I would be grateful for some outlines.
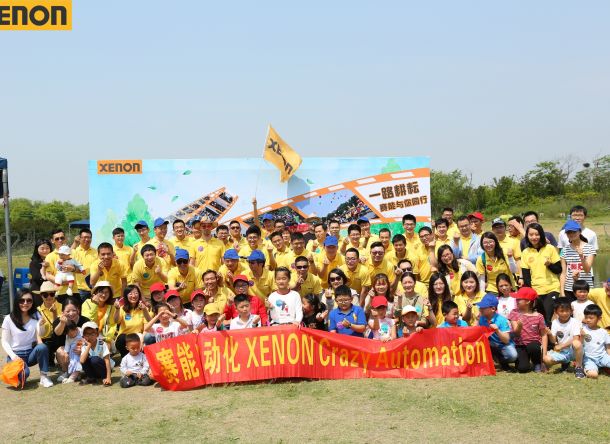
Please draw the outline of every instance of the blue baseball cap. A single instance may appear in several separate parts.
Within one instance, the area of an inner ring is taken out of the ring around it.
[[[253,250],[248,258],[248,261],[263,261],[263,263],[266,259],[262,251],[258,250]]]
[[[179,248],[177,248],[175,252],[175,258],[176,260],[183,259],[189,259],[189,254],[187,250]]]
[[[166,225],[170,222],[159,217],[154,220],[154,228],[157,228],[163,225]]]
[[[239,260],[240,258],[238,254],[237,250],[233,249],[230,249],[226,250],[223,256],[224,260],[225,259]]]
[[[480,308],[498,307],[498,299],[495,295],[491,293],[487,293],[480,302],[474,303]]]
[[[357,223],[370,223],[368,218],[363,216],[357,219]]]
[[[582,231],[582,230],[581,226],[575,221],[573,220],[568,220],[565,224],[564,223],[563,230],[567,232],[570,231]]]
[[[338,246],[338,239],[334,236],[327,236],[324,241],[324,246]]]
[[[141,228],[149,228],[148,223],[144,220],[140,220],[135,224],[134,228],[137,230]]]
[[[262,216],[262,220],[264,221],[269,220],[273,220],[275,219],[273,215],[267,213]]]

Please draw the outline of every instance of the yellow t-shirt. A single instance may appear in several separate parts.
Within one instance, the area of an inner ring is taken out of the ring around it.
[[[113,248],[114,253],[119,262],[124,266],[125,273],[126,273],[124,277],[128,277],[131,271],[130,261],[129,261],[133,250],[132,247],[125,245],[120,248],[115,245]]]
[[[161,242],[157,237],[150,239],[146,244],[152,245],[156,248],[157,252],[157,257],[163,260],[163,270],[166,274],[172,266],[171,261],[172,256],[175,257],[175,248],[171,241],[165,239]]]
[[[485,265],[483,265],[483,256],[478,256],[476,264],[477,274],[480,276],[486,276],[486,291],[489,292],[497,293],[496,279],[499,274],[503,273],[508,275],[511,279],[511,284],[514,289],[515,285],[513,275],[509,268],[508,259],[506,256],[502,259],[493,260],[484,252],[485,260]]]
[[[56,249],[55,251],[50,252],[45,259],[48,263],[47,272],[53,275],[56,275],[57,269],[55,265],[59,258]],[[56,295],[65,295],[69,285],[65,284],[56,289]]]
[[[473,299],[469,299],[465,294],[460,294],[454,297],[454,302],[457,304],[460,317],[463,317],[467,309],[467,304],[469,300],[472,305],[471,312],[471,318],[467,325],[471,326],[476,325],[477,321],[476,319],[479,314],[479,310],[478,306],[473,304],[481,301],[484,296],[484,294],[481,290]]]
[[[370,287],[371,283],[367,268],[359,263],[354,271],[350,271],[346,264],[339,267],[345,274],[348,279],[348,286],[354,290],[361,295],[363,287]]]
[[[132,310],[127,314],[122,306],[119,312],[119,334],[144,333],[144,326],[146,322],[144,315],[142,310],[138,308]]]
[[[604,288],[596,288],[591,290],[588,295],[588,299],[593,302],[601,308],[602,312],[602,316],[600,326],[604,328],[610,327],[610,296],[607,295]]]
[[[460,237],[462,247],[461,248],[462,258],[464,259],[468,259],[468,255],[470,247],[470,245],[472,241],[472,237],[463,238],[465,237]]]
[[[322,270],[324,266],[324,260],[328,258],[325,251],[315,257],[316,266],[319,271],[319,275],[321,282],[321,284],[324,289],[328,288],[328,276],[331,270],[335,268],[340,268],[340,266],[344,265],[344,258],[341,254],[337,253],[335,257],[330,263],[327,267],[325,272],[323,274]]]
[[[298,291],[301,296],[306,296],[304,295],[310,294],[321,295],[322,289],[320,278],[309,272],[305,280],[301,285]],[[291,288],[295,286],[297,281],[297,273],[293,272],[291,275],[291,279],[290,284]]]
[[[189,265],[186,276],[182,275],[178,267],[172,267],[168,273],[168,287],[171,289],[176,289],[181,283],[185,283],[186,287],[178,291],[181,299],[183,303],[190,303],[190,295],[195,290],[203,287],[202,277],[195,267]]]
[[[194,241],[190,236],[186,236],[181,240],[176,237],[171,238],[170,240],[173,245],[175,249],[182,249],[188,251],[189,255],[189,257],[193,257],[194,254],[192,250],[192,246],[194,242]]]
[[[224,264],[219,267],[218,273],[222,278],[223,286],[231,289],[232,290],[234,289],[232,280],[227,277],[229,270],[227,266]],[[242,261],[238,261],[236,272],[232,272],[233,278],[238,275],[246,275],[246,267],[242,263]]]
[[[160,282],[165,282],[155,273],[155,269],[158,265],[162,269],[164,262],[160,257],[155,257],[155,261],[152,267],[147,267],[144,260],[141,257],[134,265],[132,273],[132,278],[135,283],[139,285],[143,295],[149,297],[150,295],[150,286],[155,283]]]
[[[46,321],[41,331],[41,339],[47,339],[51,337],[53,332],[52,325],[55,319],[51,310],[43,304],[37,308],[38,311]],[[54,304],[56,315],[56,317],[60,317],[62,314],[62,305],[57,301],[55,301]]]
[[[509,236],[505,236],[504,240],[500,241],[499,239],[499,244],[502,249],[504,254],[507,255],[508,249],[512,249],[514,258],[517,262],[521,258],[521,254],[520,241],[515,238],[510,238]]]
[[[202,273],[208,270],[218,271],[222,263],[222,259],[225,249],[223,242],[213,237],[207,241],[202,238],[192,243],[192,248],[194,253],[195,263],[195,267],[201,271]]]
[[[90,275],[91,265],[98,257],[98,254],[96,250],[92,248],[85,250],[80,247],[75,248],[72,257],[80,263],[85,269],[85,275],[77,271],[73,272],[76,278],[76,282],[79,290],[87,291],[91,291],[91,288],[86,284],[85,277]]]
[[[405,256],[401,258],[397,257],[396,249],[391,251],[384,256],[384,259],[391,263],[395,268],[402,259],[408,259],[410,260],[406,252],[405,251]]]
[[[396,277],[394,270],[394,266],[388,261],[384,259],[379,265],[375,266],[370,262],[365,264],[368,275],[368,280],[372,285],[375,275],[382,273],[387,276],[391,284],[393,283]]]
[[[250,269],[247,269],[245,274],[253,285],[250,287],[249,294],[256,295],[264,303],[268,297],[273,291],[275,284],[274,278],[274,274],[265,268],[263,268],[263,272],[260,278],[255,278]]]
[[[531,278],[531,287],[540,295],[544,295],[553,292],[560,292],[560,281],[559,276],[551,272],[545,264],[546,259],[549,258],[552,264],[561,261],[556,248],[549,244],[547,244],[539,250],[527,247],[522,253],[521,264],[522,269],[529,269]]]
[[[104,267],[99,276],[98,281],[108,281],[111,285],[113,294],[115,298],[121,296],[123,287],[122,284],[122,279],[126,276],[126,272],[124,267],[118,259],[113,259],[109,270]],[[92,263],[91,268],[92,271],[97,273],[98,267],[100,262],[99,258]]]
[[[444,239],[441,239],[437,236],[435,239],[435,256],[438,256],[438,251],[441,246],[446,245],[451,245],[452,243],[452,238],[448,236]]]
[[[312,239],[307,242],[306,246],[306,250],[307,250],[316,254],[320,254],[324,252],[324,248],[323,244],[319,243],[316,239]],[[340,249],[340,244],[339,247]]]
[[[219,287],[216,294],[211,302],[217,305],[221,314],[223,313],[226,305],[229,299],[234,297],[234,293],[229,289],[225,287]]]
[[[114,340],[117,328],[117,324],[114,320],[114,315],[115,309],[113,305],[105,305],[102,309],[90,299],[87,299],[83,304],[81,310],[81,314],[97,324],[100,334],[104,336],[105,340],[109,341]]]
[[[417,251],[423,246],[419,237],[415,232],[410,238],[405,232],[404,234],[406,241],[406,247],[408,254],[411,254]]]
[[[287,248],[282,252],[275,249],[274,248],[274,252],[273,252],[277,267],[286,267],[290,270],[292,270],[292,265],[293,263],[291,251]]]
[[[429,259],[428,250],[421,246],[417,251],[415,257],[410,257],[410,260],[412,260],[414,272],[418,275],[418,280],[426,284],[428,283],[432,274],[431,266]]]
[[[418,294],[425,298],[429,297],[428,296],[428,286],[420,281],[416,281],[415,284],[414,289],[414,293]],[[402,283],[402,281],[399,286],[398,284],[397,290],[397,294],[402,295],[404,295],[404,287]],[[403,304],[403,306],[405,305],[407,304]]]
[[[365,240],[365,239],[364,235],[361,236],[360,241],[360,248],[367,249],[365,250],[370,250],[371,245],[375,242],[379,242],[380,240],[378,235],[371,233],[371,235],[367,243],[366,247],[364,246]]]
[[[247,263],[247,259],[252,252],[252,248],[247,244],[242,248],[240,248],[239,252],[239,256],[246,258],[239,261],[246,267],[248,269]],[[269,252],[268,251],[264,244],[257,249],[262,252],[265,257],[265,269],[269,270],[270,264]]]

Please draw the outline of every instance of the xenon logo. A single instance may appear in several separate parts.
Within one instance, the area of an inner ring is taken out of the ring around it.
[[[0,30],[72,30],[72,0],[0,0]]]
[[[97,160],[97,171],[98,175],[111,174],[142,174],[142,160]]]

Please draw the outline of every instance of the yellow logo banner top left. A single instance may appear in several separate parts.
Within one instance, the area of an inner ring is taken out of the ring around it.
[[[67,31],[72,30],[72,0],[0,0],[0,31],[35,30],[48,30]]]

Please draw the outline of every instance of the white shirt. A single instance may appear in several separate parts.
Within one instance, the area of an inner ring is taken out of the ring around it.
[[[588,228],[582,229],[581,234],[587,239],[587,243],[591,245],[594,251],[594,254],[596,254],[598,249],[598,242],[596,233],[592,230]],[[562,249],[569,245],[569,241],[565,230],[561,230],[559,234],[558,244],[558,248]]]
[[[551,330],[552,334],[557,338],[557,344],[562,344],[571,340],[576,336],[579,336],[581,331],[581,322],[576,319],[572,317],[566,323],[562,323],[557,319],[552,320]]]
[[[610,334],[605,329],[600,327],[595,330],[591,330],[588,326],[584,325],[582,329],[583,333],[584,355],[586,358],[597,359],[601,358],[608,353],[606,351],[606,346],[610,344]]]
[[[180,335],[181,326],[179,322],[174,321],[170,321],[169,326],[165,327],[160,323],[155,323],[151,328],[151,333],[155,335],[155,338],[157,343],[170,338],[176,337]]]
[[[587,306],[593,304],[593,302],[588,300],[581,302],[576,300],[571,303],[571,304],[573,311],[573,317],[582,323],[584,319],[584,311]]]
[[[300,323],[303,317],[301,295],[297,292],[292,290],[283,296],[276,291],[271,293],[268,300],[271,305],[270,314],[271,323],[277,324]]]
[[[10,318],[9,314],[5,317],[2,324],[2,345],[6,353],[13,360],[17,358],[17,355],[13,352],[30,350],[37,341],[37,327],[39,320],[36,313],[33,317],[22,327],[26,330],[24,331],[19,329]]]
[[[146,357],[142,351],[135,356],[128,354],[122,358],[120,366],[120,370],[123,375],[128,371],[137,374],[147,374],[149,370],[149,365],[147,361]]]
[[[230,330],[235,330],[240,329],[251,328],[260,326],[260,321],[253,325],[253,321],[256,316],[257,315],[251,314],[250,313],[248,320],[244,322],[244,321],[241,320],[239,316],[232,319],[231,318],[230,326]]]

